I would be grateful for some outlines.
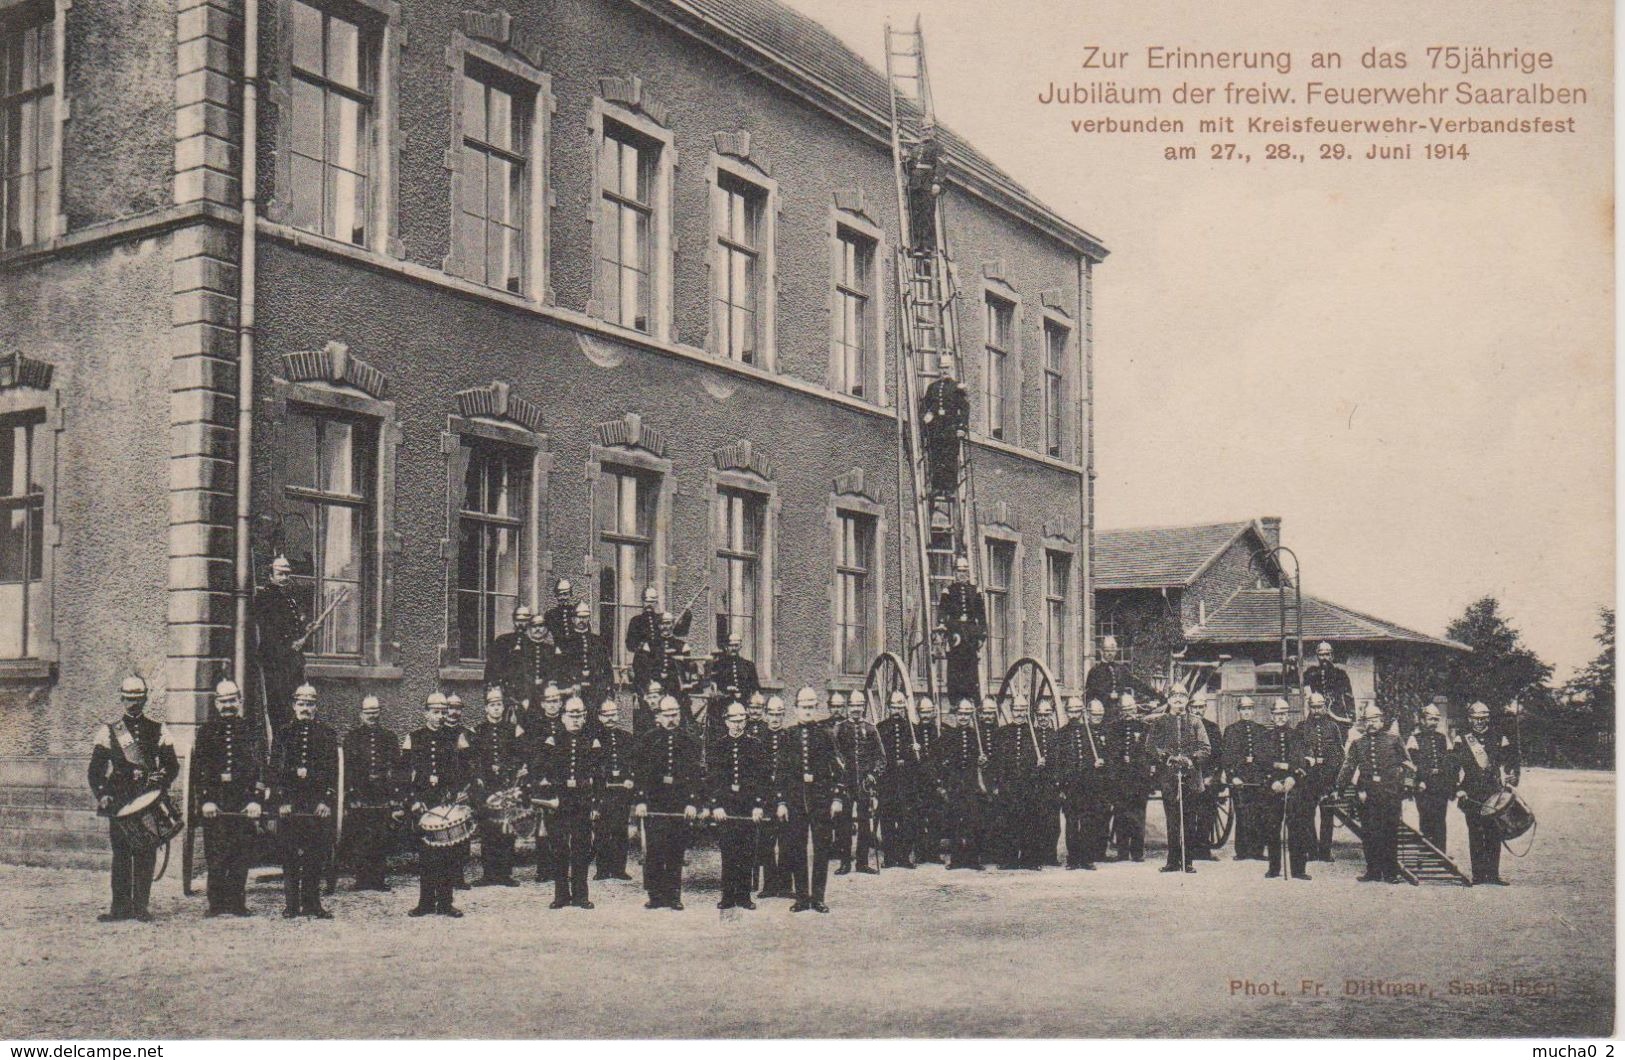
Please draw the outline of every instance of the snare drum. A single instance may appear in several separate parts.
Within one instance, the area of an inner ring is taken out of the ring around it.
[[[1515,789],[1507,788],[1494,794],[1483,803],[1479,813],[1491,820],[1502,842],[1520,837],[1536,824],[1533,812]]]
[[[418,826],[424,842],[431,847],[451,847],[471,839],[476,829],[476,823],[473,811],[466,805],[456,804],[448,806],[435,807],[428,810],[419,818]]]
[[[498,826],[501,835],[518,836],[533,834],[536,812],[517,787],[494,793],[487,798],[485,805],[485,817]]]
[[[124,805],[111,819],[112,825],[124,842],[139,850],[152,849],[164,844],[183,830],[185,824],[164,791],[154,789],[138,796]]]

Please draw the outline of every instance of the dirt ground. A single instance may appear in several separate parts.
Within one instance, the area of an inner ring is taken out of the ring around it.
[[[279,884],[251,881],[252,919],[203,919],[204,898],[184,898],[172,874],[155,888],[155,925],[95,923],[105,904],[105,876],[84,871],[0,868],[0,1038],[794,1037],[1487,1036],[1608,1035],[1614,1020],[1614,782],[1612,774],[1530,771],[1523,790],[1539,816],[1537,844],[1527,860],[1503,859],[1511,888],[1358,885],[1359,848],[1340,830],[1335,865],[1312,865],[1313,882],[1264,881],[1260,862],[1202,864],[1197,875],[1158,874],[1161,827],[1145,864],[1108,864],[1096,872],[948,872],[937,866],[830,880],[830,915],[789,914],[787,901],[762,901],[757,912],[717,912],[715,850],[695,852],[683,912],[645,911],[636,882],[594,885],[595,910],[549,911],[550,884],[459,892],[466,919],[408,918],[416,881],[397,876],[394,894],[336,894],[333,922],[281,920]],[[1450,983],[1532,983],[1525,996],[1452,996]],[[1352,983],[1410,984],[1412,993],[1347,994]],[[1465,831],[1453,809],[1450,848],[1466,864]]]

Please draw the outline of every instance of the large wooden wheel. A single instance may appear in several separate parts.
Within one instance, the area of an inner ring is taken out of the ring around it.
[[[1027,698],[1035,720],[1041,710],[1049,710],[1057,730],[1064,721],[1064,711],[1059,692],[1059,686],[1044,663],[1032,657],[1023,657],[1012,664],[1005,674],[1000,688],[999,699],[1000,708],[1007,711],[1017,695]]]
[[[883,652],[875,658],[868,671],[864,686],[867,716],[870,722],[877,723],[887,715],[889,703],[894,692],[901,692],[906,697],[910,717],[914,717],[914,690],[908,669],[899,656],[891,652]]]

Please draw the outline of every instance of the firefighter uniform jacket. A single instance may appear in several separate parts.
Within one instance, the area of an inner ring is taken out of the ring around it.
[[[698,807],[703,803],[704,782],[699,741],[681,726],[668,729],[657,727],[637,739],[634,755],[634,776],[638,801],[647,804],[652,812],[680,812],[690,805]]]
[[[389,804],[394,800],[396,779],[400,766],[400,741],[397,735],[379,725],[363,725],[352,728],[344,738],[345,787],[347,802],[352,807],[381,807]]]
[[[1406,743],[1406,749],[1414,769],[1414,776],[1419,794],[1452,798],[1457,788],[1460,765],[1454,753],[1454,743],[1445,733],[1419,728],[1412,732]]]
[[[452,803],[467,782],[469,745],[463,730],[448,725],[437,729],[424,726],[408,734],[402,743],[403,784],[408,804],[418,802],[429,808]]]
[[[1270,727],[1251,720],[1237,720],[1223,732],[1223,751],[1225,766],[1232,782],[1239,782],[1245,786],[1256,787],[1266,782],[1269,777],[1271,760],[1264,748],[1266,738],[1271,731]]]
[[[512,786],[518,782],[520,771],[526,765],[525,732],[520,726],[504,721],[493,723],[484,720],[467,735],[471,778],[478,787],[478,796],[485,797]]]
[[[136,796],[153,789],[167,789],[179,772],[178,760],[168,733],[163,724],[141,715],[132,716],[125,714],[119,721],[99,727],[88,771],[88,782],[98,800],[107,797],[112,802],[103,815],[111,815]]]
[[[294,720],[277,738],[271,775],[272,800],[275,805],[291,805],[295,813],[312,813],[318,805],[335,806],[337,783],[338,752],[336,732],[324,722],[313,720]]]
[[[204,723],[198,731],[192,757],[194,792],[198,806],[213,802],[223,812],[240,812],[248,803],[258,801],[258,789],[263,779],[263,759],[255,725],[242,716],[226,717],[217,714]]]
[[[755,809],[764,808],[767,796],[766,779],[768,771],[763,746],[755,739],[746,735],[734,737],[725,733],[713,744],[707,761],[709,802],[710,807],[721,807],[732,817],[746,817]]]
[[[1359,791],[1397,801],[1403,796],[1410,763],[1398,736],[1384,731],[1363,734],[1352,745],[1337,778],[1337,788],[1341,788],[1351,781],[1356,781]]]

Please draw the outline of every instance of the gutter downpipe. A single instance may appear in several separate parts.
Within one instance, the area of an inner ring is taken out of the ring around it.
[[[242,95],[241,224],[239,267],[239,378],[238,382],[235,587],[236,591],[233,651],[233,676],[240,689],[247,688],[248,610],[252,584],[252,566],[250,545],[255,361],[257,226],[257,129],[259,0],[244,0]]]

